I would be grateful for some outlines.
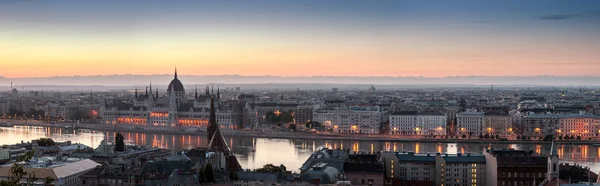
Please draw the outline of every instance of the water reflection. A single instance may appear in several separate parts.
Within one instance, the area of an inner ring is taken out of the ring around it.
[[[537,154],[547,154],[550,150],[550,144],[488,144],[482,143],[474,144],[395,142],[373,141],[339,140],[285,139],[248,138],[243,137],[226,137],[227,141],[243,167],[249,169],[254,169],[268,163],[277,165],[283,164],[291,170],[297,170],[314,150],[324,147],[338,149],[348,148],[352,153],[361,152],[371,153],[381,151],[412,151],[422,153],[466,153],[471,152],[480,153],[486,148],[508,148],[532,150]],[[113,141],[117,132],[106,132],[82,129],[78,130],[59,128],[16,126],[11,128],[0,127],[0,144],[12,144],[25,142],[44,137],[49,137],[59,141],[71,141],[75,143],[80,143],[96,148],[102,140]],[[172,135],[128,132],[124,132],[125,143],[172,149],[189,149],[207,145],[206,137],[199,135]],[[557,153],[563,162],[576,163],[592,167],[594,171],[600,171],[600,148],[595,146],[562,144],[557,146]]]

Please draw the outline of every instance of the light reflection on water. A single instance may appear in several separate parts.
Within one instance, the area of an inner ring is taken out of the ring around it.
[[[448,143],[387,142],[371,141],[341,140],[288,139],[278,139],[235,137],[226,137],[227,142],[245,169],[253,169],[261,167],[265,164],[271,163],[276,165],[283,164],[290,170],[297,170],[313,151],[322,147],[333,148],[348,148],[353,153],[357,151],[371,152],[384,151],[412,151],[422,153],[467,153],[471,152],[480,153],[486,148],[509,148],[531,150],[538,154],[547,154],[550,150],[550,144],[490,144],[484,143],[476,144],[470,143],[466,144]],[[57,141],[71,141],[75,143],[80,143],[96,148],[102,140],[113,141],[116,133],[82,129],[78,130],[58,128],[21,126],[8,127],[0,127],[0,144],[12,144],[29,141],[43,137],[49,137]],[[175,135],[129,132],[124,132],[126,143],[172,149],[189,149],[200,146],[206,146],[206,137],[199,135]],[[600,148],[595,146],[562,144],[557,146],[558,155],[563,162],[576,163],[586,166],[591,166],[593,171],[600,171]]]

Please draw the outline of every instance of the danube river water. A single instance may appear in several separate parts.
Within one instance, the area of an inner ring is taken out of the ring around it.
[[[391,142],[356,140],[328,140],[306,139],[276,139],[241,137],[226,137],[227,142],[239,160],[244,169],[253,169],[261,167],[266,164],[271,163],[276,165],[283,164],[290,170],[297,170],[313,151],[323,147],[348,149],[352,152],[403,151],[412,151],[420,153],[436,152],[447,153],[480,153],[486,148],[510,148],[531,150],[539,154],[547,154],[550,150],[550,144],[522,144],[452,143]],[[113,143],[116,132],[97,131],[84,129],[71,129],[27,126],[16,126],[12,127],[0,127],[0,145],[26,142],[43,137],[49,137],[57,141],[70,141],[83,144],[95,148],[104,140]],[[206,136],[198,135],[167,135],[138,132],[124,132],[126,143],[172,149],[189,149],[200,146],[206,146]],[[567,163],[575,163],[591,167],[594,172],[600,171],[600,147],[588,145],[565,145],[558,145],[558,151],[561,161]]]

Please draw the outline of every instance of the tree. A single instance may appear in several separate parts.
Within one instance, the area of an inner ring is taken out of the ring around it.
[[[310,121],[305,123],[305,127],[308,128],[320,127],[322,126],[321,123],[314,121]]]
[[[39,138],[37,142],[38,146],[43,146],[45,147],[50,146],[54,146],[55,144],[55,142],[50,138]]]
[[[461,138],[462,137],[464,140],[467,136],[464,134],[462,134]]]
[[[273,173],[282,171],[282,168],[284,172],[285,170],[285,166],[281,167],[282,166],[275,166],[272,164],[267,164],[262,167],[263,168],[256,169],[257,172],[268,172]]]
[[[296,131],[297,128],[295,124],[291,124],[288,126],[288,130],[289,129],[292,131]]]
[[[549,134],[545,136],[543,140],[544,141],[552,141],[554,138],[555,137],[551,134]]]
[[[516,138],[517,140],[521,139],[521,136],[517,136]]]
[[[37,116],[37,112],[38,114],[37,110],[34,109],[34,108],[30,108],[32,109],[29,109],[27,113],[25,113],[26,117],[34,117],[31,119],[35,119]]]
[[[563,138],[562,134],[561,136],[560,134],[558,137],[559,140],[562,140]]]
[[[521,140],[522,139],[523,140],[527,140],[527,137],[526,136],[522,136]]]
[[[237,174],[232,171],[230,171],[229,178],[231,180],[237,180]]]
[[[570,138],[570,136],[568,134],[564,136],[564,140],[569,140]]]
[[[211,163],[207,164],[205,170],[205,174],[204,176],[207,182],[214,182],[215,180],[214,175],[214,171],[211,164],[209,164]]]
[[[571,135],[570,139],[573,140],[575,139],[575,135]]]
[[[205,182],[206,181],[204,172],[203,170],[199,170],[198,175],[199,179],[199,183]]]
[[[484,136],[481,134],[479,135],[479,139],[483,139]]]
[[[24,170],[24,166],[22,164],[18,163],[14,163],[11,168],[9,172],[10,172],[9,179],[0,181],[0,186],[18,186],[22,185],[21,181],[23,177],[27,176],[27,185],[33,185],[33,181],[35,181],[35,173],[29,173]],[[33,156],[35,151],[33,150],[27,152],[23,155],[17,157],[16,162],[26,162],[30,160]]]
[[[54,178],[50,177],[46,177],[44,181],[44,186],[51,186],[55,185],[52,183],[56,180]]]
[[[125,150],[124,137],[120,132],[116,134],[115,139],[115,151],[118,152],[124,152]]]
[[[499,135],[495,135],[495,139],[500,139],[500,136]]]
[[[291,110],[287,111],[289,112],[279,111],[270,111],[266,113],[265,118],[266,120],[271,122],[273,124],[281,125],[281,123],[286,123],[293,122],[293,111]]]
[[[581,140],[581,136],[577,136],[577,140]]]
[[[489,136],[491,135],[487,134],[483,136],[485,139],[489,139],[491,137]]]
[[[21,116],[25,113],[22,110],[18,109],[15,107],[10,107],[8,111],[8,115],[11,116],[15,116],[13,115],[20,116]]]

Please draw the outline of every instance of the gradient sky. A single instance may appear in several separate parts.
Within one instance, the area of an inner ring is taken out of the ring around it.
[[[180,74],[197,75],[217,75],[228,74],[251,75],[302,76],[415,76],[435,77],[476,75],[503,76],[553,75],[566,76],[600,76],[600,0],[541,0],[533,1],[511,0],[492,1],[470,0],[442,1],[427,0],[399,1],[329,1],[305,0],[239,1],[229,0],[216,2],[194,1],[125,1],[118,0],[83,1],[0,0],[0,77],[31,77],[127,74],[168,74],[177,65]]]

